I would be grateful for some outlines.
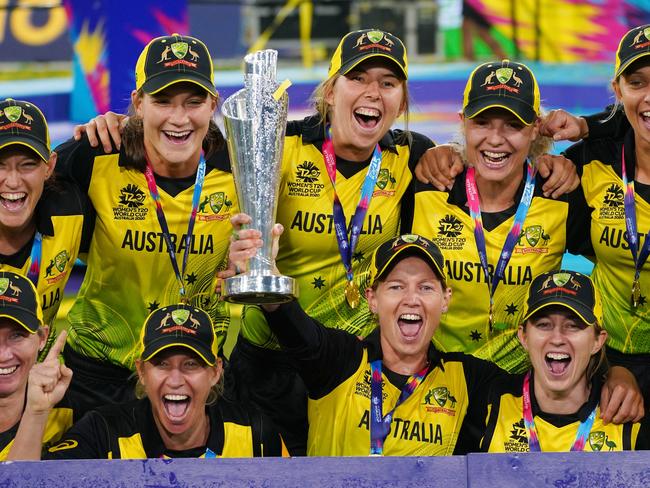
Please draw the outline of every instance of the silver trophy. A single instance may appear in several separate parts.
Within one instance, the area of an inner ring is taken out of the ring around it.
[[[288,96],[286,92],[276,93],[281,84],[276,80],[277,50],[264,50],[245,55],[245,87],[226,99],[222,108],[232,169],[241,211],[249,215],[253,221],[247,227],[259,230],[262,234],[263,246],[249,262],[249,271],[225,280],[222,292],[226,300],[237,303],[280,303],[289,301],[297,296],[297,284],[293,278],[276,274],[273,270],[272,249],[272,227],[275,222],[282,155],[287,116]]]

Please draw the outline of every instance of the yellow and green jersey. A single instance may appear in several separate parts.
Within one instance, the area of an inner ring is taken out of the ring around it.
[[[315,116],[288,124],[285,138],[277,216],[284,229],[276,262],[281,273],[296,279],[299,286],[299,301],[306,312],[328,326],[339,328],[357,336],[367,336],[370,312],[364,298],[356,309],[352,309],[345,300],[344,291],[347,281],[335,234],[333,215],[334,190],[328,174],[321,150],[324,138],[324,127]],[[381,165],[373,194],[352,260],[355,281],[362,293],[367,283],[369,258],[373,250],[384,241],[399,233],[401,200],[412,179],[411,171],[421,155],[432,143],[422,135],[412,133],[410,142],[405,132],[394,130],[387,133],[379,144],[382,150]],[[351,162],[337,158],[336,191],[343,207],[348,226],[359,202],[361,187],[366,176],[369,160],[365,163]],[[263,314],[253,307],[247,307],[242,318],[242,336],[254,344],[269,348],[278,348],[277,341],[265,324]]]
[[[78,142],[69,142],[58,148],[59,162],[57,169],[68,174],[88,193],[96,214],[96,221],[88,254],[86,274],[77,298],[69,314],[69,347],[81,355],[132,369],[142,324],[149,313],[159,307],[180,302],[180,287],[173,269],[152,199],[143,173],[130,167],[123,153],[104,154],[91,148],[85,139]],[[184,277],[187,295],[191,304],[208,312],[212,317],[219,340],[223,341],[229,318],[227,306],[214,294],[214,281],[217,270],[225,263],[231,232],[230,217],[238,211],[235,189],[227,161],[219,157],[210,157],[207,162],[206,174],[193,233],[188,246],[185,237],[191,210],[195,177],[176,179],[156,177],[161,201],[180,268],[183,256],[189,254]]]
[[[209,420],[209,431],[206,445],[181,451],[170,450],[166,448],[156,425],[149,400],[144,399],[128,403],[108,406],[91,411],[62,436],[60,442],[50,447],[46,453],[44,459],[132,459],[192,457],[196,458],[282,456],[286,454],[282,439],[268,419],[260,417],[259,413],[243,409],[223,399],[218,400],[216,404],[206,407],[206,414]]]
[[[44,324],[52,326],[63,297],[64,289],[84,241],[83,246],[87,246],[87,241],[92,228],[92,218],[86,197],[79,192],[75,186],[64,187],[64,182],[57,182],[55,187],[47,186],[36,208],[35,215],[37,231],[42,235],[40,268],[37,285],[43,311]],[[33,243],[32,239],[21,249],[12,256],[0,256],[0,270],[13,272],[27,276],[31,263],[31,251]]]
[[[624,197],[625,190],[621,176],[621,155],[624,146],[627,175],[630,181],[634,179],[636,161],[633,130],[629,129],[626,133],[594,139],[590,138],[569,148],[565,154],[582,168],[581,182],[587,202],[591,208],[591,240],[597,260],[592,277],[602,296],[605,327],[608,332],[608,347],[625,354],[650,354],[650,261],[646,261],[640,272],[640,299],[637,307],[632,306],[632,287],[635,269],[633,257],[628,244],[625,220]],[[640,250],[650,229],[650,186],[635,182],[635,209]]]
[[[534,391],[531,378],[531,400],[535,425],[542,452],[556,452],[569,451],[575,441],[579,426],[596,407],[596,416],[589,435],[585,441],[584,451],[601,452],[644,449],[649,449],[648,427],[647,423],[603,424],[598,404],[601,388],[600,384],[593,383],[589,400],[572,414],[551,414],[541,411],[534,397]],[[481,442],[481,450],[485,452],[529,452],[528,433],[524,423],[522,395],[523,387],[523,375],[518,375],[494,384],[488,406],[487,423],[484,437]]]
[[[537,176],[533,198],[518,239],[504,273],[494,295],[493,328],[489,323],[489,290],[480,261],[474,236],[474,223],[469,213],[465,189],[465,171],[456,180],[451,191],[438,191],[431,185],[415,182],[415,200],[412,231],[430,239],[438,245],[444,255],[448,282],[453,292],[449,309],[441,318],[441,323],[434,336],[434,342],[440,350],[463,352],[488,360],[511,372],[524,371],[528,366],[528,359],[516,336],[516,330],[521,321],[527,287],[536,275],[560,268],[562,257],[568,245],[573,252],[586,246],[587,207],[579,190],[558,200],[543,197],[542,190],[543,180]],[[523,180],[513,207],[501,213],[482,213],[490,280],[513,222],[515,213],[523,191]]]

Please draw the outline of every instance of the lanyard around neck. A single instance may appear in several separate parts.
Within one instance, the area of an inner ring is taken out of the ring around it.
[[[379,456],[383,455],[383,448],[385,439],[389,433],[394,412],[398,406],[408,399],[426,375],[429,369],[428,363],[422,370],[409,377],[401,392],[399,399],[391,411],[384,416],[382,411],[383,407],[382,374],[382,361],[379,359],[371,362],[371,395],[370,418],[370,456]]]
[[[358,304],[359,296],[358,287],[353,280],[352,258],[357,245],[367,211],[370,204],[381,164],[381,150],[379,144],[376,145],[361,189],[360,199],[350,223],[349,232],[343,207],[336,190],[336,157],[331,136],[331,128],[328,124],[326,128],[326,136],[322,146],[322,150],[328,174],[331,181],[334,193],[333,210],[333,218],[337,242],[342,261],[346,272],[346,278],[348,282],[346,289],[346,297],[351,307],[355,308]]]
[[[531,372],[529,371],[524,378],[523,389],[523,415],[524,423],[528,433],[528,441],[530,452],[540,452],[541,450],[533,415],[530,391],[530,382]],[[583,451],[586,442],[594,422],[596,414],[596,407],[594,409],[584,422],[583,420],[579,425],[575,440],[570,451]]]
[[[191,210],[188,223],[188,228],[185,238],[185,248],[182,262],[182,266],[179,270],[176,254],[175,247],[172,241],[168,224],[162,206],[151,163],[148,157],[146,157],[146,166],[144,174],[146,179],[150,194],[156,206],[156,214],[167,249],[173,269],[180,286],[180,297],[182,302],[187,300],[184,282],[184,276],[187,263],[187,259],[190,252],[193,229],[199,205],[202,188],[204,181],[206,166],[206,162],[203,153],[201,154],[195,181]]]
[[[624,201],[625,222],[627,234],[627,239],[634,263],[635,269],[634,278],[632,288],[632,296],[631,301],[634,308],[638,307],[640,296],[640,272],[650,253],[650,231],[646,234],[643,246],[639,253],[639,244],[635,205],[635,195],[634,180],[628,180],[626,172],[625,155],[625,151],[623,146],[621,156],[622,166],[621,171],[623,183],[625,188]]]
[[[30,264],[27,275],[27,278],[37,287],[39,276],[41,264],[42,254],[42,234],[38,231],[36,231],[34,237],[30,255]]]
[[[489,293],[489,320],[490,332],[493,328],[493,312],[494,294],[500,281],[504,276],[506,268],[518,239],[525,219],[531,204],[534,192],[536,170],[531,162],[527,159],[527,171],[525,184],[522,196],[514,217],[514,221],[501,251],[492,279],[490,279],[485,237],[480,206],[479,195],[475,175],[475,167],[469,167],[466,174],[465,186],[470,215],[474,222],[474,235],[481,265]]]

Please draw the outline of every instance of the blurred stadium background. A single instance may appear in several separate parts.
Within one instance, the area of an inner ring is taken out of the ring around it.
[[[316,84],[326,76],[328,60],[340,38],[352,29],[376,27],[402,37],[408,48],[412,107],[408,127],[443,143],[454,137],[465,79],[477,62],[498,57],[474,30],[474,60],[462,50],[463,35],[471,34],[468,23],[463,27],[462,0],[263,0],[0,0],[0,96],[31,100],[42,108],[49,121],[54,146],[69,137],[74,125],[108,109],[125,112],[134,82],[133,70],[138,53],[150,38],[174,32],[191,34],[205,41],[215,59],[216,83],[223,99],[242,86],[241,59],[247,51],[271,47],[280,51],[280,78],[290,78],[290,117],[297,118],[309,113],[309,96]],[[495,41],[510,59],[528,62],[538,77],[545,109],[563,108],[579,114],[599,111],[613,100],[609,86],[618,39],[632,26],[650,22],[650,0],[466,0],[489,27],[482,38]],[[78,266],[68,286],[70,298],[77,290],[83,275],[83,266]],[[568,258],[565,265],[587,271],[591,268],[586,260]],[[70,304],[69,297],[60,310],[63,317]],[[554,151],[561,151],[566,145],[558,145]]]

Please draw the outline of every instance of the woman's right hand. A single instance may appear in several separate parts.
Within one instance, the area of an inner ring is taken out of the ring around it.
[[[128,116],[110,111],[102,115],[97,116],[85,124],[75,126],[74,131],[74,139],[79,141],[84,133],[87,135],[89,142],[92,147],[97,147],[101,143],[105,153],[113,152],[113,142],[118,150],[121,148],[121,133],[128,120]]]
[[[424,183],[429,183],[440,191],[451,190],[456,176],[462,172],[464,168],[463,160],[455,145],[451,144],[434,146],[427,150],[420,158],[415,169],[415,175],[418,180]]]

